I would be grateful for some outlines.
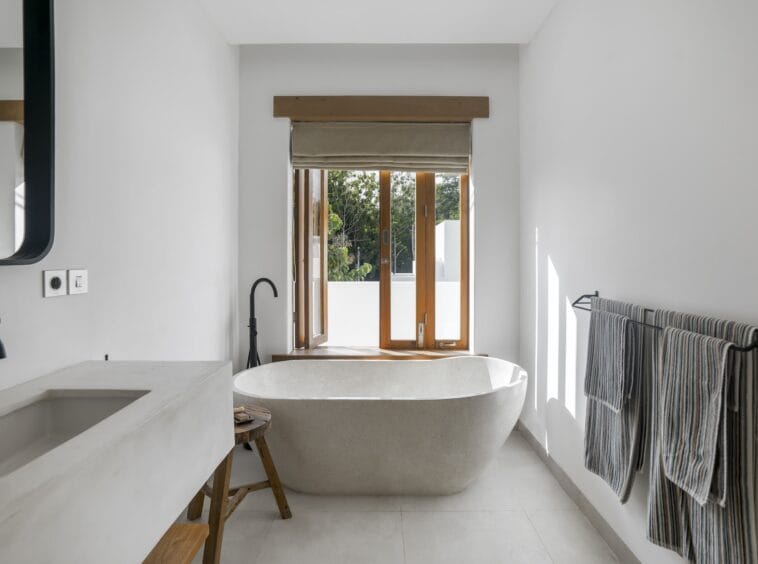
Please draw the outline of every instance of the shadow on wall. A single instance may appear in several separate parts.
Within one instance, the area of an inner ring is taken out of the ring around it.
[[[534,302],[529,306],[534,308],[534,328],[533,375],[527,397],[527,402],[538,418],[546,423],[543,441],[547,450],[551,451],[550,438],[547,433],[548,428],[568,429],[572,427],[583,430],[584,423],[583,378],[579,376],[579,367],[584,355],[579,352],[586,347],[586,320],[580,321],[571,304],[573,300],[561,283],[559,270],[549,252],[540,245],[539,228],[535,228],[534,241]],[[563,437],[582,435],[566,432]],[[560,449],[567,452],[567,445],[561,444]],[[576,452],[583,452],[581,447]]]

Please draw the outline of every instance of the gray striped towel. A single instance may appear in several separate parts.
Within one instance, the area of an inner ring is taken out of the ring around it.
[[[590,325],[587,366],[584,385],[584,395],[601,403],[617,414],[629,398],[637,368],[637,331],[629,317],[593,308]]]
[[[634,347],[630,348],[626,342],[626,352],[633,357],[633,369],[630,361],[624,383],[617,388],[616,397],[618,402],[618,390],[623,390],[620,409],[616,411],[609,406],[609,402],[598,400],[592,397],[587,398],[585,430],[585,467],[600,477],[612,488],[623,504],[628,500],[634,482],[635,472],[642,467],[643,459],[642,439],[644,431],[643,405],[644,401],[643,380],[641,376],[642,344],[638,337],[639,325],[629,322],[627,330],[635,332]],[[592,298],[592,312],[605,312],[629,320],[644,321],[644,307],[600,298]],[[613,377],[599,371],[603,362],[588,359],[589,379],[599,378],[607,380]],[[597,332],[597,319],[608,317],[594,315],[591,319],[590,340],[594,339],[596,343],[608,333]],[[595,384],[585,382],[585,389],[597,389]],[[596,346],[592,343],[588,352],[590,357]],[[601,397],[604,392],[596,391]]]
[[[718,458],[717,454],[726,454],[726,411],[725,384],[727,377],[728,351],[734,344],[725,340],[667,326],[663,331],[661,357],[661,451],[665,473],[668,479],[679,487],[701,505],[711,500],[724,507],[727,490],[720,481],[726,474],[725,459],[719,467],[720,477],[714,481]]]
[[[650,472],[650,490],[648,498],[648,539],[655,544],[675,551],[688,560],[700,563],[754,564],[758,562],[758,473],[758,450],[755,445],[758,434],[758,394],[755,385],[758,381],[758,352],[730,353],[727,368],[729,390],[727,417],[723,422],[727,443],[717,457],[715,474],[723,471],[723,483],[726,493],[725,507],[711,501],[702,506],[666,477],[663,465],[660,436],[661,414],[663,409],[660,384],[651,386],[653,415],[650,433],[652,440]],[[746,324],[693,315],[661,310],[656,312],[654,323],[659,326],[670,326],[714,337],[745,346],[753,342],[758,332],[758,328]],[[660,383],[662,370],[660,359],[663,336],[660,331],[652,340],[653,382]],[[728,467],[719,469],[723,459],[728,460]]]

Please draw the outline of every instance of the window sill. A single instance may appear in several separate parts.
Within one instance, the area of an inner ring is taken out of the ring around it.
[[[486,354],[476,353],[469,351],[447,350],[398,350],[382,349],[374,347],[335,347],[324,346],[311,349],[299,349],[286,353],[272,354],[272,362],[292,360],[337,360],[341,359],[358,360],[429,360],[462,356],[487,356]]]

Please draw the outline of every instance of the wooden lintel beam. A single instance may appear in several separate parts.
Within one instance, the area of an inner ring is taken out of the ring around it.
[[[23,124],[24,120],[24,102],[21,100],[0,100],[0,122],[15,122]]]
[[[274,117],[289,118],[293,121],[393,122],[464,123],[476,118],[489,118],[489,97],[483,96],[274,96]]]

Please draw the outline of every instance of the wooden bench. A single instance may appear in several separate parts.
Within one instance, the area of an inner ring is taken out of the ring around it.
[[[190,564],[209,535],[209,526],[205,524],[173,524],[143,562],[143,564]]]

